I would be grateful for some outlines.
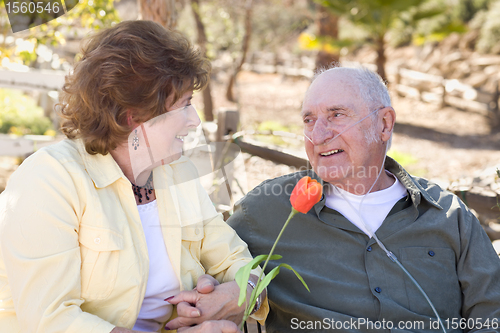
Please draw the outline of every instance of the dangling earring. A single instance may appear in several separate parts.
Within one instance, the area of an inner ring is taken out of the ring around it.
[[[135,130],[134,133],[133,142],[132,140],[132,145],[134,148],[134,150],[137,150],[137,147],[139,147],[139,139],[137,135],[137,130]]]

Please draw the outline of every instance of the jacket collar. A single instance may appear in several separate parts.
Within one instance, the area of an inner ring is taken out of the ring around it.
[[[415,207],[417,207],[421,202],[422,197],[429,203],[440,210],[443,209],[431,196],[402,166],[389,156],[386,156],[385,165],[385,169],[394,174],[407,190],[410,196]],[[314,207],[317,214],[322,210],[326,202],[324,194],[321,199]],[[324,181],[312,170],[310,170],[311,178],[315,179],[323,185],[323,188],[329,184]]]
[[[414,177],[410,176],[408,172],[398,163],[393,159],[387,155],[385,163],[385,169],[389,171],[395,175],[398,179],[405,187],[409,193],[415,206],[419,205],[422,197],[429,203],[435,207],[439,209],[443,209],[432,197],[423,187],[421,184],[416,181]]]
[[[87,172],[97,188],[102,188],[108,186],[122,177],[125,178],[123,172],[113,158],[109,153],[105,155],[100,154],[90,155],[85,149],[84,143],[82,139],[76,139],[75,141],[84,165]]]

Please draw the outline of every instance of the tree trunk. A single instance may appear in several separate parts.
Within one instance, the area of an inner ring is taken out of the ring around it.
[[[234,102],[237,100],[234,98],[233,87],[236,81],[236,77],[245,62],[247,54],[249,47],[252,30],[251,22],[252,14],[252,0],[247,0],[245,7],[245,35],[243,39],[242,48],[242,54],[241,59],[239,63],[234,70],[233,74],[231,76],[227,87],[226,96],[227,100]]]
[[[204,25],[201,18],[200,13],[200,0],[191,0],[191,6],[194,18],[196,23],[198,39],[198,43],[200,50],[205,57],[207,56],[206,47],[207,39]],[[211,93],[210,80],[207,85],[203,91],[203,95],[204,111],[205,121],[214,121],[213,108],[213,102]]]
[[[329,10],[323,6],[317,4],[316,6],[317,12],[316,23],[318,27],[318,31],[319,37],[328,37],[332,39],[338,39],[338,16],[333,13]],[[331,53],[324,49],[323,49],[318,52],[316,59],[316,69],[328,68],[335,64],[339,62],[339,57],[338,53]]]
[[[379,35],[376,41],[376,48],[377,56],[376,60],[377,70],[378,73],[386,83],[387,84],[389,83],[386,76],[385,69],[386,58],[385,53],[385,35],[383,34]]]
[[[213,106],[213,101],[211,93],[211,87],[210,80],[202,92],[203,96],[204,107],[204,111],[205,121],[214,121]]]
[[[177,24],[178,14],[176,8],[176,0],[138,0],[139,8],[140,12],[139,19],[150,20],[156,22],[160,24],[166,28],[174,29]]]

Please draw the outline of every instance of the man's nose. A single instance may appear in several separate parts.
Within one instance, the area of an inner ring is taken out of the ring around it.
[[[335,134],[333,129],[329,125],[327,121],[321,118],[317,120],[311,133],[311,140],[314,145],[321,145],[327,143],[333,138]]]

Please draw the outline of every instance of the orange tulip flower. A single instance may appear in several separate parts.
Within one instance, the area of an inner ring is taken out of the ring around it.
[[[240,293],[238,303],[239,307],[245,302],[247,293],[247,283],[252,269],[265,260],[261,273],[253,290],[244,312],[243,320],[241,324],[241,329],[243,332],[243,326],[253,310],[259,295],[263,290],[279,272],[280,268],[284,267],[293,271],[309,292],[308,286],[298,272],[297,272],[289,265],[282,263],[277,266],[262,280],[262,276],[270,259],[281,259],[281,256],[276,255],[273,257],[274,251],[278,242],[291,219],[299,212],[305,214],[321,199],[322,193],[322,185],[317,181],[305,176],[299,180],[292,192],[290,199],[292,206],[291,212],[276,239],[268,255],[262,255],[258,256],[248,264],[239,269],[236,274],[235,279],[240,289]]]
[[[301,178],[294,188],[291,195],[290,200],[293,208],[299,212],[305,214],[318,202],[320,201],[322,194],[322,185],[317,181],[307,176],[302,178]]]

